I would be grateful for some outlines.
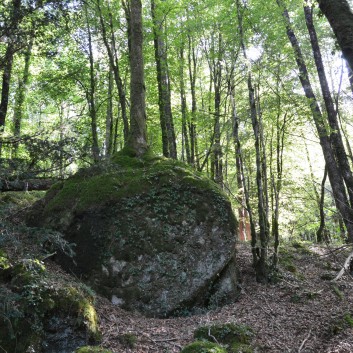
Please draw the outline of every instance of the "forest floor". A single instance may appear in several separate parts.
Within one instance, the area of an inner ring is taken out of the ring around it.
[[[102,347],[111,348],[114,352],[139,353],[170,353],[179,352],[183,346],[193,341],[193,332],[200,326],[206,326],[218,323],[228,323],[245,324],[251,326],[255,333],[252,343],[255,352],[295,352],[302,353],[317,352],[334,353],[353,352],[353,278],[347,274],[335,283],[330,281],[344,262],[347,251],[325,247],[298,245],[293,247],[289,245],[282,248],[281,279],[277,284],[263,285],[256,283],[249,244],[239,244],[237,256],[242,280],[240,297],[235,303],[209,312],[182,318],[153,319],[126,312],[114,306],[107,300],[100,298],[97,306],[103,337]],[[126,341],[132,335],[138,339],[131,349]]]
[[[254,334],[251,344],[255,352],[342,353],[353,352],[353,278],[348,273],[336,282],[331,281],[340,269],[350,251],[347,247],[323,246],[299,242],[284,243],[280,250],[279,279],[276,284],[261,285],[256,282],[252,264],[252,257],[249,243],[238,243],[237,256],[241,280],[241,294],[235,303],[210,311],[205,311],[196,315],[184,317],[162,319],[146,318],[136,313],[127,312],[112,304],[106,299],[97,296],[96,306],[103,335],[102,347],[109,348],[115,353],[179,353],[183,347],[193,341],[193,333],[199,327],[222,323],[246,324],[253,328]],[[30,232],[22,232],[22,213],[33,201],[31,196],[28,204],[21,199],[22,209],[0,206],[0,220],[11,219],[10,228],[14,225],[14,229],[5,230],[1,233],[4,241],[10,237],[10,246],[6,250],[12,258],[23,254],[36,252],[32,238],[25,239]],[[68,281],[74,282],[78,279],[69,275],[48,259],[46,265],[48,270]],[[3,202],[5,198],[11,199],[15,197],[9,194],[2,197]]]

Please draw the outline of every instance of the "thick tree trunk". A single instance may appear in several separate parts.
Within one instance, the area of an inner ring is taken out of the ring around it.
[[[353,71],[353,14],[351,9],[347,0],[317,0],[320,8],[328,20],[335,34],[342,51],[345,58],[348,62]]]
[[[0,114],[0,132],[4,131],[7,113],[8,109],[9,97],[11,77],[12,71],[14,51],[14,46],[12,42],[9,42],[6,49],[5,58],[5,63],[3,68],[2,83],[1,91]]]
[[[296,36],[291,26],[288,12],[284,5],[282,0],[277,0],[277,3],[283,11],[283,15],[287,31],[287,35],[295,53],[295,57],[299,71],[299,78],[306,96],[309,102],[314,122],[319,136],[320,142],[328,171],[328,175],[337,207],[339,210],[344,220],[347,229],[349,241],[353,243],[353,211],[349,203],[342,174],[337,164],[336,159],[327,130],[326,129],[323,116],[310,82],[307,68]]]
[[[310,40],[317,70],[323,97],[325,104],[330,130],[330,137],[334,150],[338,165],[340,169],[346,185],[348,192],[350,203],[353,206],[353,177],[345,149],[340,130],[337,114],[326,77],[320,49],[316,32],[313,21],[312,10],[309,6],[304,6],[304,10],[307,28],[310,36]]]
[[[177,159],[177,154],[175,133],[171,107],[171,103],[170,82],[168,69],[167,50],[164,38],[164,21],[160,19],[154,0],[151,0],[151,11],[153,23],[154,43],[156,66],[158,87],[159,99],[160,121],[162,134],[163,152],[164,156]]]
[[[130,92],[131,107],[130,112],[130,134],[126,146],[131,149],[132,149],[136,156],[141,156],[148,150],[147,135],[145,99],[144,71],[143,54],[142,9],[141,0],[130,0],[130,20],[131,24],[130,41],[131,45],[130,58],[130,69],[131,73]]]
[[[4,131],[5,128],[6,118],[8,108],[10,87],[11,78],[13,62],[14,54],[16,49],[13,40],[15,39],[9,36],[6,50],[5,54],[4,63],[2,67],[3,71],[1,92],[0,113],[0,133]],[[10,21],[12,25],[14,32],[17,28],[19,23],[22,18],[21,11],[21,0],[12,0],[11,16]],[[1,154],[1,144],[0,146],[0,156]]]

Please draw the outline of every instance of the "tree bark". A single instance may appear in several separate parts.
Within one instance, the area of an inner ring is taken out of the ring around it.
[[[170,81],[169,76],[168,67],[167,50],[164,37],[164,21],[159,18],[162,17],[158,15],[158,9],[155,0],[151,0],[151,11],[153,24],[154,42],[157,77],[159,100],[160,120],[162,135],[163,151],[163,155],[177,160],[177,154],[175,133],[171,105]]]
[[[89,62],[90,66],[89,68],[90,78],[90,82],[89,89],[86,90],[86,97],[89,111],[91,126],[92,143],[91,147],[92,151],[92,155],[94,162],[98,162],[100,159],[100,152],[98,140],[97,121],[97,111],[95,101],[96,82],[95,78],[93,53],[92,42],[91,30],[86,9],[86,21],[88,37]]]
[[[14,125],[13,129],[13,133],[15,137],[19,137],[21,133],[21,128],[23,113],[23,107],[25,100],[25,95],[30,76],[29,72],[31,55],[33,43],[33,40],[31,40],[26,50],[24,55],[25,63],[23,71],[23,75],[19,82],[17,93],[15,100],[14,113],[13,125]],[[17,157],[18,143],[15,143],[13,149],[13,154],[15,158]]]
[[[320,243],[324,242],[326,240],[325,237],[325,216],[324,209],[325,189],[325,185],[327,177],[327,169],[325,165],[324,175],[321,184],[321,193],[319,201],[319,205],[320,223],[319,227],[316,233],[317,242]]]
[[[351,9],[347,0],[317,0],[320,8],[328,20],[334,32],[344,56],[353,71],[353,14]]]
[[[191,159],[191,163],[195,168],[200,169],[198,154],[197,139],[197,131],[196,118],[197,110],[196,87],[197,60],[194,45],[193,47],[192,39],[190,35],[188,35],[188,65],[190,86],[191,96],[191,120],[189,124],[190,142]]]
[[[191,159],[189,139],[188,131],[187,116],[187,107],[185,87],[184,72],[184,65],[185,61],[184,54],[184,42],[183,42],[179,51],[180,55],[180,68],[179,72],[180,80],[180,100],[181,104],[182,124],[182,140],[183,144],[182,153],[182,160],[185,161],[185,153],[186,155],[186,160],[188,164],[191,164]]]
[[[126,146],[132,150],[136,156],[141,156],[148,150],[147,135],[145,99],[143,51],[142,13],[142,7],[141,0],[130,0],[130,20],[131,24],[130,41],[131,45],[130,58],[130,69],[131,73],[130,92],[131,107],[130,112],[130,134],[126,144]]]
[[[8,109],[10,86],[11,78],[13,62],[14,54],[16,49],[15,46],[14,39],[9,36],[5,54],[5,57],[3,67],[2,86],[1,91],[0,114],[0,133],[4,131],[5,127],[6,119]],[[13,30],[16,30],[18,26],[18,23],[21,19],[20,11],[21,5],[21,0],[12,0],[11,18],[10,21],[13,27]],[[1,153],[1,145],[0,147],[0,155]]]

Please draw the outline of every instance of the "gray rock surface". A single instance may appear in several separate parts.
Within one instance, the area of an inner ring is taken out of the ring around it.
[[[108,166],[83,171],[49,191],[45,199],[35,207],[29,218],[28,224],[56,229],[63,233],[67,241],[75,243],[76,256],[72,259],[61,253],[56,260],[66,268],[87,281],[99,292],[107,297],[115,304],[129,310],[141,312],[149,316],[160,317],[184,313],[196,306],[218,305],[235,299],[236,293],[237,274],[235,261],[236,221],[229,201],[213,182],[191,171],[181,164],[167,160],[138,161],[120,157]]]

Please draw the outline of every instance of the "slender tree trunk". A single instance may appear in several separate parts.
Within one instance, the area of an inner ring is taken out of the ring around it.
[[[253,85],[250,69],[248,66],[248,75],[247,79],[249,98],[250,113],[255,141],[256,169],[256,178],[258,202],[259,234],[260,246],[255,249],[257,239],[252,239],[254,262],[256,276],[256,280],[261,283],[265,283],[268,282],[268,262],[267,264],[268,254],[269,228],[268,215],[267,213],[268,205],[266,205],[266,190],[264,190],[263,179],[265,177],[263,174],[261,159],[261,144],[260,127],[255,97],[255,91]],[[242,9],[239,0],[237,0],[237,5],[241,45],[245,59],[247,59],[242,22]]]
[[[325,189],[325,185],[327,177],[327,168],[325,165],[324,175],[321,183],[320,194],[319,206],[320,220],[320,224],[318,229],[316,233],[317,242],[320,243],[324,242],[326,240],[325,237],[325,216],[324,209]]]
[[[160,119],[162,135],[163,153],[165,157],[177,158],[176,142],[174,126],[171,107],[171,103],[170,82],[168,68],[167,50],[164,37],[164,22],[158,14],[158,9],[156,8],[155,1],[151,0],[151,11],[153,23],[154,41],[155,54],[157,77],[159,97],[159,101]]]
[[[113,136],[113,78],[112,69],[110,66],[110,69],[108,73],[108,94],[107,105],[106,118],[105,151],[105,156],[108,157],[112,154]]]
[[[27,86],[29,81],[29,72],[31,55],[33,43],[33,39],[31,39],[30,43],[29,43],[24,55],[25,63],[22,77],[19,81],[19,83],[15,100],[14,113],[13,126],[13,133],[15,137],[19,137],[21,133],[21,128],[23,113],[23,108]],[[13,147],[13,154],[16,159],[17,156],[17,152],[19,144],[15,143]]]
[[[253,237],[251,237],[253,231],[253,235],[256,239],[255,227],[253,219],[251,206],[249,201],[249,197],[244,180],[244,176],[242,156],[241,145],[239,134],[239,118],[237,114],[235,99],[234,89],[234,85],[235,84],[231,83],[230,95],[232,116],[232,126],[233,124],[232,134],[235,148],[236,170],[238,192],[240,205],[238,210],[239,218],[239,236],[240,240],[248,240]],[[250,237],[248,233],[249,229],[248,229],[250,225]],[[246,196],[248,199],[247,201]]]
[[[100,4],[100,0],[97,1],[97,6],[99,13],[100,22],[102,33],[102,38],[107,51],[108,56],[110,65],[114,75],[114,79],[118,92],[119,102],[121,109],[121,114],[124,126],[123,130],[124,134],[124,141],[126,141],[128,137],[129,133],[129,127],[127,115],[126,98],[126,94],[122,78],[120,72],[120,65],[116,51],[116,47],[112,14],[109,7],[109,21],[110,33],[111,37],[109,43],[108,36],[106,26],[102,11]]]
[[[86,95],[91,122],[92,147],[92,154],[94,162],[98,162],[100,159],[100,152],[98,140],[97,121],[97,113],[95,101],[96,82],[95,75],[94,63],[92,43],[91,29],[88,21],[87,8],[86,10],[86,14],[88,41],[89,58],[90,68],[89,70],[90,74],[90,85],[88,90],[86,90]]]
[[[148,150],[147,135],[145,99],[144,71],[143,54],[143,42],[142,19],[142,7],[141,0],[130,0],[130,22],[131,27],[130,38],[131,47],[130,56],[131,81],[130,86],[130,98],[131,102],[130,117],[130,134],[126,146],[137,156],[141,156]]]
[[[182,125],[183,148],[183,153],[185,149],[186,156],[186,160],[188,164],[191,164],[191,159],[189,139],[188,133],[187,114],[187,108],[185,88],[184,71],[184,65],[185,61],[184,54],[184,43],[181,44],[180,53],[180,68],[179,72],[180,80],[180,99],[181,103]],[[184,152],[182,155],[183,161],[184,159]]]
[[[320,8],[328,20],[335,34],[344,56],[353,71],[353,14],[351,9],[347,0],[317,0]]]
[[[191,164],[198,169],[200,169],[197,148],[197,141],[196,118],[197,110],[196,87],[197,60],[194,45],[193,47],[192,39],[190,35],[188,35],[188,64],[190,85],[191,97],[191,120],[189,124],[190,142],[190,148],[191,154],[190,158],[191,160]]]
[[[222,157],[221,134],[220,113],[221,101],[221,94],[222,72],[222,67],[221,63],[222,57],[222,37],[220,32],[218,36],[218,41],[217,60],[213,62],[213,66],[212,69],[213,73],[214,91],[214,107],[215,111],[214,120],[214,137],[213,156],[214,181],[222,187],[223,187],[223,161]]]
[[[297,39],[291,26],[288,12],[284,5],[282,0],[276,0],[279,7],[283,9],[283,15],[286,26],[288,38],[293,48],[299,72],[299,77],[305,94],[309,102],[314,122],[319,136],[320,142],[328,171],[328,175],[336,203],[345,223],[347,229],[349,241],[353,243],[353,212],[350,206],[347,195],[342,174],[336,162],[336,158],[334,154],[330,139],[326,129],[323,116],[312,88],[308,73],[302,53]]]

